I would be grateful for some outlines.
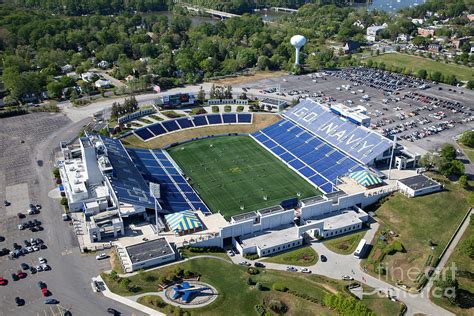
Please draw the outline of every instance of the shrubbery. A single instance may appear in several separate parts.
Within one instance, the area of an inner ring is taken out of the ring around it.
[[[369,309],[365,304],[351,297],[345,297],[339,294],[327,294],[324,298],[324,305],[333,309],[342,315],[365,316],[376,316],[376,314]]]
[[[276,291],[282,292],[286,292],[288,289],[284,284],[277,282],[273,284],[272,289]]]
[[[253,267],[249,267],[247,270],[247,273],[251,275],[255,275],[259,274],[259,270],[258,269]]]

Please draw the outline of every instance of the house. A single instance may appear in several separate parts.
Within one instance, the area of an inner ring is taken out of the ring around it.
[[[343,49],[345,54],[349,54],[357,52],[361,46],[361,45],[359,42],[355,41],[348,41],[344,44]]]
[[[434,29],[430,28],[426,28],[418,27],[417,31],[419,35],[425,37],[434,36]]]
[[[469,43],[471,38],[469,37],[461,37],[463,38],[458,38],[452,39],[452,42],[453,46],[457,49],[461,48],[464,44]]]
[[[410,35],[406,34],[399,34],[397,37],[396,42],[401,42],[405,43],[410,41],[411,38]]]
[[[422,25],[424,23],[424,19],[420,18],[421,19],[414,18],[410,21],[414,24],[417,25]]]
[[[95,87],[100,88],[106,89],[107,88],[111,87],[111,85],[109,81],[108,80],[100,79],[95,82]]]
[[[432,43],[428,45],[428,51],[436,53],[439,53],[441,50],[441,45],[438,43]]]
[[[99,67],[103,69],[109,68],[110,64],[110,63],[104,60],[100,61],[97,65]]]
[[[362,29],[366,28],[365,27],[365,25],[359,20],[358,20],[354,22],[353,25]]]
[[[377,26],[375,25],[371,26],[367,28],[366,35],[366,39],[371,42],[375,42],[377,38],[377,33],[387,27],[387,24],[385,23],[382,25]]]
[[[72,65],[68,64],[65,65],[61,67],[61,71],[64,73],[68,73],[68,72],[72,71],[73,67]]]
[[[83,80],[87,82],[92,82],[99,76],[95,73],[91,72],[88,72],[81,74],[82,81]]]

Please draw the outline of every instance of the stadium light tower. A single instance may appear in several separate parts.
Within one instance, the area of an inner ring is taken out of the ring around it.
[[[304,36],[300,35],[294,35],[290,40],[291,45],[295,47],[296,54],[295,59],[295,65],[299,65],[299,56],[301,47],[306,44],[306,39]]]

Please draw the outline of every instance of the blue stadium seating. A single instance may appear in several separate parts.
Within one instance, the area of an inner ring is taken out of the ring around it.
[[[237,114],[239,124],[240,123],[251,123],[252,121],[252,115],[250,114]]]
[[[369,163],[389,149],[393,143],[388,139],[364,127],[351,123],[312,100],[306,98],[283,115],[289,118],[338,149],[364,164]]]
[[[209,122],[209,124],[222,124],[222,118],[220,114],[211,114],[206,116]]]
[[[208,125],[208,123],[205,115],[198,115],[200,116],[195,116],[193,119],[195,127],[196,126],[203,126]]]
[[[148,129],[156,136],[163,134],[167,132],[160,123],[155,123],[155,124],[148,126]],[[137,132],[138,130],[134,131]]]
[[[222,116],[224,124],[225,123],[236,123],[237,121],[236,114],[223,114]]]
[[[176,120],[176,121],[179,125],[181,129],[191,128],[195,126],[193,125],[192,121],[188,118],[180,118]]]
[[[141,138],[142,140],[146,140],[156,135],[154,135],[146,128],[142,129],[140,129],[135,132],[135,134]]]
[[[170,120],[162,122],[162,124],[168,131],[169,132],[170,132],[181,129],[180,128],[179,125],[174,120]]]
[[[162,150],[127,149],[130,156],[134,158],[133,163],[135,164],[145,180],[160,184],[161,197],[160,202],[162,208],[170,212],[174,212],[193,209],[200,209],[204,213],[211,213],[196,193],[179,172]]]

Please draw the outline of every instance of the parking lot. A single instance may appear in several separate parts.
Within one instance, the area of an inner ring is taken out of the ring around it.
[[[73,123],[62,114],[53,114],[40,113],[14,117],[1,120],[0,129],[0,199],[0,236],[6,237],[0,244],[0,249],[14,250],[14,243],[26,249],[25,241],[32,242],[32,238],[40,238],[45,246],[41,250],[41,244],[29,245],[31,252],[20,254],[18,258],[14,259],[7,255],[0,256],[0,277],[6,279],[8,283],[0,287],[0,315],[63,315],[65,310],[70,310],[73,315],[107,315],[106,308],[114,306],[126,315],[143,315],[127,306],[120,306],[99,294],[92,291],[91,278],[102,271],[111,269],[108,260],[96,261],[95,254],[84,255],[79,252],[77,239],[69,222],[63,222],[61,216],[62,210],[58,201],[48,197],[48,192],[54,188],[52,177],[53,150],[57,149],[60,140],[67,139],[76,134],[84,122]],[[22,263],[35,267],[40,266],[39,257],[45,258],[51,270],[33,273],[29,268],[25,270],[21,267]],[[27,215],[30,203],[42,205],[38,214]],[[51,293],[45,298],[37,282],[43,281]],[[12,274],[18,275],[19,270],[27,275],[14,282]],[[25,227],[20,230],[18,224],[31,222],[35,228]],[[58,299],[58,304],[44,304],[46,298]],[[15,300],[19,296],[26,304],[18,307]],[[20,211],[25,218],[17,217]],[[4,206],[5,200],[12,204]]]
[[[288,76],[263,80],[250,84],[244,85],[250,95],[257,92],[266,94],[270,97],[310,97],[323,104],[343,103],[349,106],[364,106],[367,110],[367,115],[371,117],[371,128],[388,137],[392,138],[396,135],[399,142],[412,146],[413,144],[425,150],[433,150],[465,130],[473,128],[474,109],[473,104],[474,92],[466,89],[440,84],[383,71],[363,68],[355,68],[338,71],[327,71],[301,76]]]

